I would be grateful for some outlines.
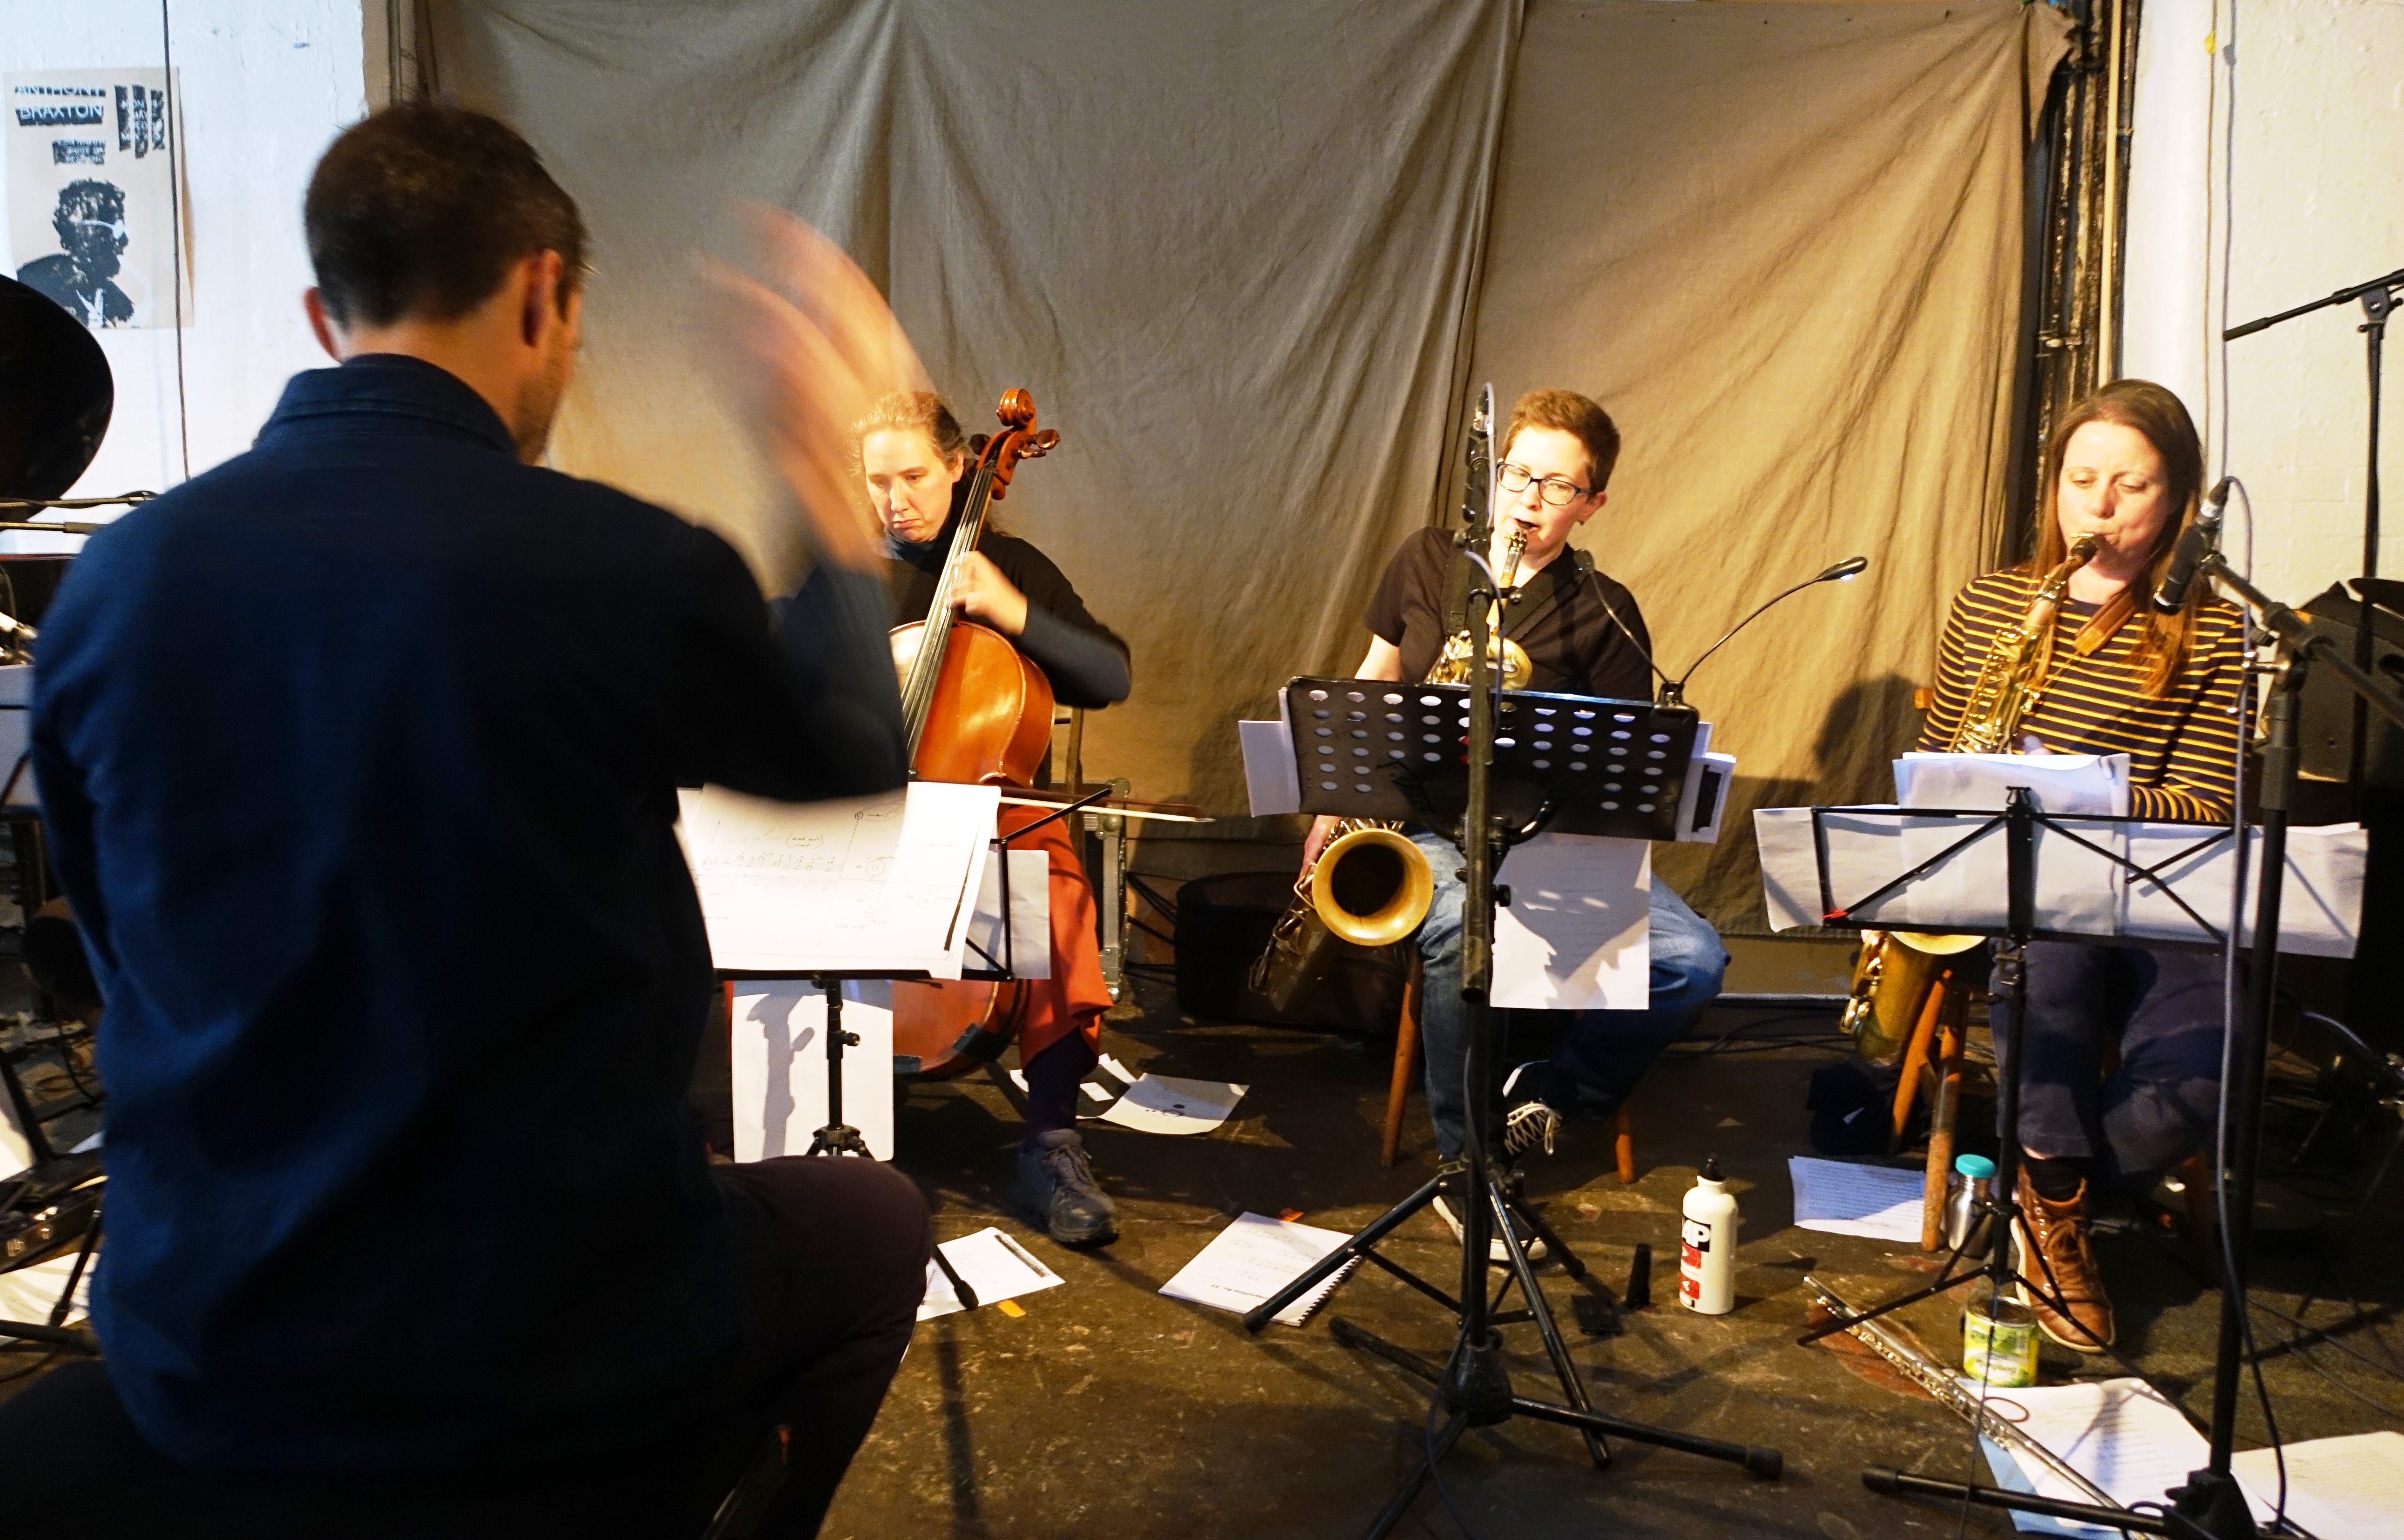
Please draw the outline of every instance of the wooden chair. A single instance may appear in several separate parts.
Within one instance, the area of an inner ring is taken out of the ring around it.
[[[1891,1112],[1890,1152],[1901,1149],[1925,1078],[1930,1081],[1932,1105],[1924,1178],[1922,1251],[1937,1250],[1941,1240],[1945,1207],[1954,1156],[1969,994],[1968,985],[1950,965],[1937,973],[1904,1051]]]
[[[1423,983],[1420,960],[1414,955],[1407,973],[1398,1021],[1387,1104],[1381,1129],[1380,1166],[1391,1168],[1399,1161],[1402,1132],[1408,1097],[1417,1075],[1419,1042],[1419,1008]],[[1631,1118],[1624,1101],[1614,1117],[1614,1147],[1617,1174],[1624,1184],[1632,1183],[1637,1176]]]

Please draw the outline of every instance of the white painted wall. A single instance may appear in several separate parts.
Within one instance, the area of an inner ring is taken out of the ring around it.
[[[2368,392],[2358,305],[2328,310],[2224,346],[2216,338],[2222,326],[2293,306],[2404,264],[2404,0],[2146,0],[2132,147],[2124,373],[2157,378],[2181,390],[2211,441],[2212,466],[2239,474],[2252,492],[2260,523],[2255,553],[2258,578],[2271,593],[2299,602],[2359,571]],[[2404,577],[2404,323],[2392,327],[2382,478],[2385,492],[2380,570]],[[2231,548],[2243,553],[2243,525],[2231,525]]]
[[[184,334],[184,402],[189,417],[190,469],[195,475],[246,448],[293,372],[327,362],[308,331],[299,297],[311,281],[299,215],[308,175],[331,136],[365,113],[358,0],[168,0],[184,134],[183,152],[193,309]],[[174,329],[98,332],[117,382],[115,417],[102,450],[73,495],[89,497],[138,488],[165,489],[183,479]],[[157,65],[162,59],[161,0],[0,0],[0,70]]]

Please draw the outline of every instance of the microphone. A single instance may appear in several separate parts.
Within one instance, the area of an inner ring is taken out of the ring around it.
[[[1808,588],[1825,582],[1847,581],[1865,571],[1868,566],[1867,557],[1858,555],[1834,564],[1817,574],[1781,592],[1758,607],[1711,646],[1678,679],[1670,679],[1665,677],[1656,699],[1656,706],[1684,707],[1684,685],[1707,659],[1754,620],[1786,598]]]
[[[2151,602],[2157,612],[2173,613],[2182,609],[2207,553],[2216,547],[2225,504],[2236,479],[2225,476],[2210,490],[2195,522],[2179,536],[2168,569]]]

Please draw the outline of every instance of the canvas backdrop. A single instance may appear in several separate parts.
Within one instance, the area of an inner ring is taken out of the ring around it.
[[[1134,696],[1088,722],[1088,774],[1130,776],[1138,794],[1243,812],[1233,721],[1266,711],[1288,675],[1357,664],[1365,596],[1404,536],[1458,506],[1457,439],[1474,381],[1585,389],[1613,410],[1628,440],[1608,507],[1580,539],[1642,602],[1665,665],[1680,666],[1754,602],[1839,555],[1870,554],[1868,578],[1801,597],[1715,658],[1690,692],[1740,758],[1745,804],[1871,792],[1908,720],[1950,589],[1978,569],[2001,509],[2020,291],[2024,134],[2063,32],[2055,12],[2008,0],[1864,6],[1352,0],[993,7],[958,0],[743,0],[659,8],[582,0],[448,0],[433,8],[440,88],[517,122],[583,206],[594,238],[586,359],[553,441],[553,464],[622,485],[727,533],[775,589],[802,561],[721,398],[692,253],[734,250],[734,199],[789,207],[839,239],[886,288],[939,386],[975,432],[1005,387],[1027,386],[1063,446],[1020,472],[999,521],[1049,552],[1134,650]],[[1662,868],[1724,924],[1757,910],[1747,819],[1716,853],[1675,852]]]

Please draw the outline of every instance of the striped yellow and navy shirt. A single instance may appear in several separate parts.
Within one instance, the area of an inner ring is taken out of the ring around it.
[[[2141,616],[2131,616],[2092,654],[2081,657],[2072,645],[2097,608],[2065,601],[2056,623],[2051,676],[2020,729],[2057,753],[2129,753],[2133,816],[2170,821],[2226,821],[2229,816],[2237,732],[2234,710],[2242,678],[2242,617],[2236,608],[2216,599],[2204,605],[2190,634],[2187,655],[2160,699],[2143,695],[2144,664],[2131,658],[2143,631]],[[1922,751],[1942,750],[1954,734],[1996,632],[2024,616],[2037,580],[2020,573],[2004,570],[1977,578],[1957,595],[1941,638],[1937,691],[1919,744]]]

